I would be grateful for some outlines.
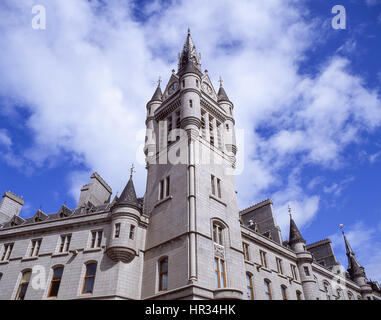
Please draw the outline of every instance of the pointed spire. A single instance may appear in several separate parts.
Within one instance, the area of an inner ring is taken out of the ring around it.
[[[158,85],[150,101],[162,101],[162,93],[161,88],[160,86],[162,81],[160,76],[158,80]]]
[[[137,199],[137,198],[132,178],[131,176],[126,186],[120,196],[117,200],[116,204],[119,205],[130,205],[136,207],[140,207],[140,205]]]
[[[289,206],[288,209],[290,217],[290,227],[289,240],[289,244],[291,245],[293,244],[303,242],[301,243],[306,243],[306,242],[302,236],[295,222],[292,218],[291,209]]]
[[[230,102],[230,101],[224,89],[222,84],[223,82],[222,78],[221,76],[219,80],[220,84],[220,87],[218,93],[218,98],[218,102],[225,101]]]
[[[130,178],[126,186],[122,192],[119,198],[117,198],[116,205],[130,205],[132,206],[140,209],[140,204],[137,198],[134,186],[132,177],[134,172],[134,165],[132,164],[130,171]]]
[[[353,251],[347,239],[343,230],[342,231],[346,249],[346,253],[348,260],[348,272],[350,276],[353,280],[357,277],[361,276],[366,277],[364,269],[357,260]]]
[[[197,53],[196,48],[190,34],[190,30],[188,27],[188,32],[186,40],[181,55],[179,55],[178,71],[179,75],[188,72],[192,72],[197,74],[202,75],[201,69],[201,65],[200,61],[201,59],[199,54]]]

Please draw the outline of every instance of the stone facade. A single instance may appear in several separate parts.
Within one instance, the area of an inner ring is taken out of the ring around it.
[[[0,207],[0,299],[275,299],[303,300],[350,299],[381,299],[381,292],[377,283],[368,281],[345,237],[349,266],[348,272],[337,263],[329,239],[306,245],[294,221],[290,218],[290,239],[283,242],[281,231],[274,218],[271,200],[266,200],[240,212],[238,208],[234,174],[236,155],[234,108],[221,83],[218,93],[214,88],[206,70],[202,73],[200,58],[189,32],[179,60],[178,72],[173,71],[165,90],[161,92],[160,83],[147,106],[147,136],[144,149],[147,165],[147,183],[144,197],[137,198],[131,176],[121,195],[112,197],[112,190],[96,172],[90,178],[90,183],[82,187],[77,207],[72,210],[63,205],[57,213],[47,214],[39,210],[32,218],[24,219],[19,216],[24,201],[9,191],[4,194]]]

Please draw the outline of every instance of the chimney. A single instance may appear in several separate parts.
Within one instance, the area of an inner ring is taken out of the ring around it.
[[[78,204],[77,208],[86,206],[85,205],[89,202],[93,204],[94,206],[98,206],[103,204],[109,201],[112,193],[111,187],[101,178],[99,174],[95,172],[91,175],[90,179],[90,183],[82,187]]]
[[[24,200],[16,195],[9,191],[6,191],[2,197],[2,199],[0,205],[0,223],[3,223],[9,221],[14,215],[18,216],[24,203]]]

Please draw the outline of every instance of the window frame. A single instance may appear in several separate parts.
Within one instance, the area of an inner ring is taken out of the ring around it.
[[[244,260],[249,261],[250,261],[250,255],[249,248],[249,244],[245,242],[243,242],[243,248],[244,256]]]
[[[56,298],[58,295],[59,290],[62,279],[63,274],[64,270],[64,266],[60,265],[52,268],[53,269],[53,273],[52,278],[50,282],[49,290],[48,291],[47,298]],[[51,295],[53,284],[56,284],[54,283],[58,283],[57,292],[57,294],[55,295]],[[55,273],[57,269],[62,269],[62,271],[59,279],[54,279],[55,275]]]
[[[42,238],[38,238],[40,239],[33,239],[31,240],[31,244],[29,253],[29,257],[38,257],[39,252],[41,247],[42,242]]]
[[[265,300],[272,300],[272,294],[271,285],[271,281],[268,279],[264,279],[265,289],[265,296],[268,298]],[[267,288],[267,292],[266,290]]]
[[[261,266],[267,269],[268,267],[267,260],[267,256],[266,258],[267,253],[265,251],[261,250],[260,251],[260,256],[261,262]]]
[[[19,282],[18,288],[16,292],[15,299],[13,300],[25,300],[25,296],[26,296],[32,274],[32,270],[30,269],[26,269],[21,272],[21,278]],[[23,282],[24,275],[26,274],[29,273],[29,278],[27,281]],[[22,299],[20,299],[20,295],[23,287],[25,287],[25,291],[22,297]]]
[[[278,273],[279,273],[283,275],[284,274],[283,271],[283,260],[281,258],[277,257],[276,256],[277,269]]]
[[[5,243],[3,246],[3,250],[2,255],[0,261],[3,262],[9,261],[9,259],[13,250],[14,246],[14,243]]]
[[[60,235],[60,243],[58,249],[58,253],[65,253],[69,252],[69,250],[71,242],[72,234],[67,234],[63,235]]]
[[[212,232],[212,236],[213,242],[219,245],[224,246],[224,239],[223,230],[226,228],[222,226],[219,223],[213,222],[212,228],[213,228]]]
[[[130,240],[134,240],[135,234],[135,229],[136,229],[135,225],[131,224],[130,223],[129,238]]]
[[[85,272],[83,280],[82,288],[81,293],[83,295],[88,294],[92,294],[94,293],[95,281],[97,271],[98,263],[93,261],[92,261],[85,263]],[[91,292],[84,292],[85,287],[86,283],[89,278],[94,278],[91,290]],[[88,275],[88,270],[90,265],[95,265],[95,271],[94,275]]]
[[[281,289],[282,297],[283,300],[288,300],[287,287],[286,285],[281,285]]]
[[[90,233],[90,244],[89,248],[92,249],[101,249],[102,245],[103,235],[103,229],[101,230],[91,230]]]
[[[225,288],[227,287],[226,268],[225,260],[217,257],[214,257],[214,262],[216,279],[217,281],[216,286],[217,284],[217,289]],[[221,278],[223,281],[223,286],[221,286]],[[222,269],[221,271],[221,267],[222,265]]]
[[[246,275],[246,279],[247,291],[249,300],[255,300],[254,289],[253,275],[247,272]],[[250,295],[249,293],[250,291]]]
[[[121,224],[122,223],[115,223],[114,232],[114,239],[116,239],[120,238]]]
[[[166,257],[162,257],[159,261],[158,266],[159,283],[158,284],[158,291],[167,291],[168,289],[168,285],[169,275],[168,277],[169,271],[169,260],[167,256]],[[163,281],[165,275],[166,277],[166,287],[163,286]],[[165,262],[166,264],[166,270],[163,270],[163,266]]]

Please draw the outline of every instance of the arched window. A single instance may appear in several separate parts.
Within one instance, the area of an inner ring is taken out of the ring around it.
[[[296,292],[297,300],[302,300],[302,294],[298,289]]]
[[[31,270],[27,270],[23,272],[17,292],[15,300],[24,300],[28,287],[30,281],[31,275],[32,274]]]
[[[287,287],[285,285],[281,285],[281,289],[282,297],[283,300],[288,300],[287,293]]]
[[[57,297],[61,281],[64,268],[61,266],[57,267],[56,266],[53,270],[53,274],[48,294],[48,297]]]
[[[362,298],[359,294],[357,297],[358,300],[362,300]]]
[[[86,271],[83,284],[82,293],[83,294],[92,294],[93,292],[95,281],[97,265],[96,263],[92,262],[93,263],[88,263],[86,266]]]
[[[267,279],[264,280],[265,295],[267,300],[272,300],[271,283],[271,281]]]
[[[246,274],[247,291],[248,298],[251,300],[254,300],[254,291],[253,280],[253,276],[251,274],[247,273]]]
[[[213,224],[213,241],[218,244],[221,245],[223,245],[223,228],[220,224],[214,223]]]
[[[161,259],[159,263],[159,291],[163,291],[168,289],[168,257]]]
[[[348,298],[349,300],[353,300],[353,294],[350,292],[348,292]]]

